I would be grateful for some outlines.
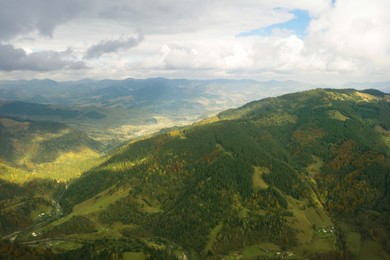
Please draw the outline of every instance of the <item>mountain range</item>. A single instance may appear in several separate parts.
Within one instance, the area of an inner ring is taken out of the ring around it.
[[[27,255],[51,256],[59,259],[72,257],[140,259],[270,259],[279,258],[302,259],[309,258],[332,259],[384,259],[390,257],[390,227],[388,222],[390,210],[390,96],[378,90],[330,89],[316,89],[254,101],[236,109],[230,109],[191,125],[169,129],[150,137],[132,141],[112,151],[78,178],[66,184],[46,180],[31,182],[19,186],[7,181],[2,181],[2,188],[7,191],[1,201],[2,238],[13,239],[15,243],[3,242],[2,255],[15,255],[23,249]],[[35,185],[45,196],[35,193],[30,196],[41,202],[28,208],[23,191],[29,185]],[[14,215],[21,216],[11,221]],[[37,247],[25,247],[33,244]]]
[[[19,117],[32,120],[48,120],[64,123],[73,128],[85,132],[92,138],[112,148],[126,141],[157,132],[163,128],[187,125],[230,108],[238,107],[254,100],[288,93],[292,91],[299,91],[328,86],[316,84],[309,84],[293,81],[278,81],[228,80],[224,79],[214,80],[167,79],[163,78],[137,79],[129,78],[122,80],[96,80],[86,79],[78,81],[59,82],[51,80],[34,80],[0,81],[0,106],[0,115]],[[386,92],[390,92],[389,82],[379,82],[375,83],[350,83],[332,87],[362,89],[375,88]]]

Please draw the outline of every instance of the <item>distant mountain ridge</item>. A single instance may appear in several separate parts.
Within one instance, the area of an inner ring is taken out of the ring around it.
[[[0,98],[8,100],[52,104],[80,104],[88,100],[97,93],[110,95],[123,96],[129,95],[133,91],[146,90],[151,87],[155,88],[159,86],[164,87],[172,87],[180,92],[180,88],[189,89],[196,87],[199,95],[210,88],[208,86],[230,87],[229,92],[241,90],[233,87],[244,89],[250,86],[256,86],[259,90],[267,88],[271,95],[279,95],[293,91],[300,91],[318,87],[328,87],[324,84],[320,85],[316,84],[308,84],[295,81],[282,81],[272,80],[266,81],[244,80],[229,80],[225,79],[203,80],[173,79],[158,78],[140,79],[127,78],[123,80],[99,80],[87,79],[76,81],[59,82],[47,79],[43,80],[28,80],[0,81]],[[340,85],[343,88],[349,88],[364,89],[373,88],[388,92],[390,91],[390,82],[370,82],[360,83],[353,82]],[[111,98],[113,96],[107,96],[104,100]],[[256,99],[265,97],[254,96]],[[193,96],[195,93],[187,93]]]
[[[229,108],[240,106],[251,100],[289,91],[281,82],[271,82],[261,83],[251,80],[197,80],[156,78],[144,79],[129,79],[122,80],[85,80],[69,82],[58,82],[51,80],[38,80],[6,81],[0,82],[0,101],[0,114],[34,120],[46,120],[62,122],[85,132],[91,137],[108,145],[114,146],[129,139],[157,132],[164,128],[189,124]],[[301,88],[306,89],[310,86],[296,83]],[[294,85],[293,81],[288,83],[290,87]]]
[[[163,128],[186,125],[215,114],[224,110],[237,107],[254,100],[272,96],[276,96],[294,91],[300,91],[327,86],[322,85],[308,84],[292,81],[281,81],[229,80],[225,79],[205,80],[171,79],[160,78],[138,79],[129,78],[122,80],[95,80],[87,79],[78,81],[60,82],[49,80],[0,81],[0,100],[17,101],[13,106],[26,107],[24,103],[37,104],[30,111],[36,111],[39,105],[47,105],[43,108],[43,113],[39,118],[31,113],[27,114],[8,113],[2,104],[3,114],[35,120],[45,120],[44,109],[47,109],[48,116],[47,120],[60,121],[64,119],[67,124],[85,131],[93,138],[114,145],[119,144],[115,140],[123,141],[156,132]],[[388,81],[381,83],[359,83],[358,87],[367,89],[371,86],[377,86],[384,90],[390,91],[390,85]],[[61,114],[67,117],[52,117],[53,111],[52,106],[55,114]],[[344,86],[350,88],[358,83],[352,83]],[[154,124],[143,124],[146,122],[157,122]],[[105,133],[110,132],[111,138]]]

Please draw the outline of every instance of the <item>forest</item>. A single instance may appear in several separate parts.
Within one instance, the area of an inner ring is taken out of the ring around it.
[[[109,240],[124,239],[150,244],[150,239],[161,238],[160,254],[169,252],[170,243],[177,245],[177,250],[195,259],[217,259],[238,254],[270,257],[281,252],[286,255],[294,253],[296,257],[317,257],[330,258],[334,256],[355,257],[359,255],[360,246],[357,250],[346,234],[350,233],[361,238],[361,248],[369,242],[379,246],[381,254],[389,256],[390,236],[386,219],[390,212],[390,103],[371,91],[317,89],[253,102],[240,108],[221,112],[213,122],[202,122],[165,132],[150,138],[130,143],[116,150],[100,165],[91,169],[72,182],[61,195],[59,202],[64,212],[64,223],[54,222],[40,229],[45,238],[82,236],[89,241],[95,241],[102,236]],[[318,253],[309,248],[310,243],[319,245],[324,249]],[[374,215],[378,221],[373,223]],[[84,228],[77,227],[83,223]]]

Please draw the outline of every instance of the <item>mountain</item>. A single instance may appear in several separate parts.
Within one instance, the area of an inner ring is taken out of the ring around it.
[[[224,259],[311,258],[331,259],[340,258],[382,259],[389,258],[390,228],[388,220],[390,211],[390,109],[389,96],[374,90],[360,91],[352,90],[317,89],[255,101],[237,109],[231,109],[190,126],[174,129],[153,137],[130,143],[113,152],[101,165],[90,170],[69,185],[57,199],[64,213],[55,215],[58,220],[34,227],[15,236],[16,240],[26,244],[37,243],[57,257],[145,257],[167,259]],[[6,244],[11,252],[16,249]]]
[[[146,79],[135,79],[129,78],[122,80],[103,80],[99,81],[87,80],[64,82],[58,82],[51,80],[0,81],[0,97],[7,100],[63,105],[90,105],[92,104],[104,106],[138,106],[146,101],[169,100],[194,100],[201,97],[206,97],[208,93],[213,94],[217,94],[219,98],[235,94],[244,93],[254,86],[259,90],[272,87],[279,88],[286,86],[286,82],[272,81],[264,82],[260,82],[248,80],[195,80],[154,78]],[[291,81],[287,84],[293,87],[302,88],[305,84]],[[218,88],[222,88],[226,93],[218,92]],[[122,101],[115,103],[116,98],[122,98]]]
[[[267,81],[261,82],[250,80],[195,80],[158,78],[140,79],[129,78],[122,80],[103,80],[99,81],[87,80],[64,82],[58,82],[51,80],[44,80],[0,81],[0,98],[7,100],[44,104],[73,106],[138,109],[149,109],[156,112],[163,109],[165,115],[178,115],[186,113],[199,115],[209,111],[220,111],[227,108],[236,107],[256,98],[289,92],[288,86],[298,90],[310,89],[314,86],[297,82]]]

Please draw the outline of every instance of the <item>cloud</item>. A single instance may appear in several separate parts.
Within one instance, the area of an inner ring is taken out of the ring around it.
[[[309,27],[309,38],[307,42],[309,48],[330,52],[335,56],[339,56],[351,59],[360,59],[377,64],[389,64],[389,58],[388,51],[390,48],[390,16],[387,14],[390,9],[390,2],[386,0],[373,0],[369,2],[362,0],[340,0],[335,2],[334,8],[328,10],[316,19],[312,21]]]
[[[35,74],[41,77],[55,77],[66,80],[70,77],[92,77],[111,78],[160,76],[204,78],[222,77],[264,79],[288,79],[318,81],[324,82],[331,78],[341,81],[356,80],[389,80],[390,62],[390,16],[386,13],[390,8],[390,1],[386,0],[293,0],[227,0],[222,3],[218,0],[201,1],[163,0],[35,0],[0,0],[0,50],[0,64],[3,71],[17,68],[21,79],[25,75],[32,77],[31,69],[41,72]],[[241,33],[254,31],[261,27],[265,32],[242,37],[235,37]],[[82,68],[88,65],[88,71],[68,71],[78,66]],[[145,33],[145,40],[142,35],[128,37],[139,31]],[[70,55],[63,52],[69,45],[73,51]],[[46,50],[30,54],[30,50]],[[3,55],[6,45],[9,53]],[[43,72],[53,67],[50,73]],[[105,55],[119,53],[121,55]],[[8,75],[18,75],[14,72]]]
[[[247,0],[243,2],[234,0],[227,0],[223,2],[216,0],[203,1],[191,0],[186,1],[178,0],[164,1],[166,0],[135,0],[130,3],[127,1],[116,1],[106,5],[99,13],[100,18],[122,21],[135,24],[140,27],[145,34],[170,34],[196,32],[206,31],[216,35],[222,35],[228,33],[232,35],[245,31],[269,25],[275,22],[285,21],[290,15],[284,11],[278,10],[273,10],[273,6],[266,4],[268,1]]]
[[[0,71],[13,71],[22,70],[37,71],[37,72],[58,70],[62,69],[69,70],[76,70],[85,69],[86,65],[82,61],[73,60],[71,56],[72,54],[72,50],[68,49],[62,52],[47,51],[43,51],[27,54],[23,49],[17,48],[9,44],[0,44]]]
[[[139,34],[137,38],[133,37],[130,37],[126,39],[122,40],[113,40],[103,41],[97,44],[90,46],[86,51],[85,58],[89,59],[94,58],[98,58],[103,55],[103,54],[116,52],[122,49],[128,49],[136,46],[144,39],[143,34]]]
[[[192,0],[185,1],[179,0],[135,0],[131,1],[123,0],[112,1],[108,0],[32,0],[0,0],[0,40],[7,41],[18,36],[37,31],[43,35],[52,37],[56,29],[61,25],[78,21],[80,19],[87,19],[98,23],[102,21],[114,21],[132,26],[137,26],[146,34],[171,34],[185,32],[210,31],[214,33],[231,32],[235,34],[279,22],[285,21],[288,14],[280,10],[273,10],[274,5],[267,1],[247,0],[242,3],[235,0],[227,0],[222,3],[217,0],[202,1]],[[280,1],[279,6],[285,6],[288,0]],[[299,6],[306,6],[302,2]]]
[[[63,24],[68,21],[81,16],[91,3],[89,0],[82,1],[74,0],[36,0],[32,1],[28,0],[14,0],[10,1],[6,0],[0,0],[0,40],[9,40],[20,35],[36,31],[46,36],[52,36],[55,28],[59,25]]]
[[[387,13],[390,8],[390,2],[383,0],[374,0],[369,2],[362,0],[339,0],[333,6],[330,1],[321,8],[307,9],[312,16],[305,37],[300,39],[295,31],[273,31],[269,34],[264,35],[260,34],[234,38],[224,37],[215,37],[208,35],[200,40],[190,34],[180,34],[170,38],[159,36],[160,48],[156,45],[149,47],[160,51],[154,55],[129,65],[132,71],[153,72],[156,76],[160,73],[164,75],[176,75],[184,77],[193,75],[196,70],[206,76],[222,75],[226,77],[240,78],[244,77],[259,79],[268,78],[306,80],[321,82],[332,80],[343,82],[351,80],[388,80],[390,67],[390,18]],[[152,37],[148,37],[149,40],[157,41]],[[146,42],[143,46],[149,46]]]

